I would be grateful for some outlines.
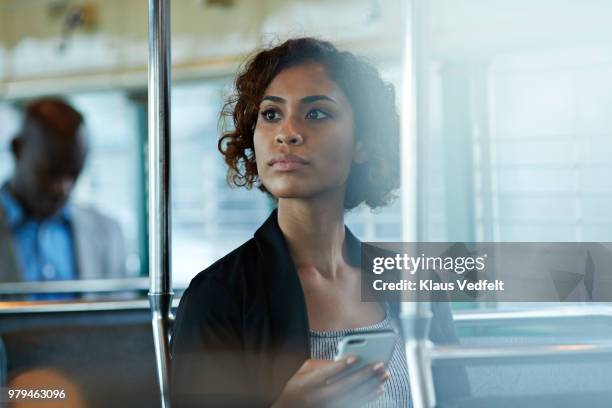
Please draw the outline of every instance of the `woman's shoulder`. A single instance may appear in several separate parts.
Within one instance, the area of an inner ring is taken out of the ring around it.
[[[180,334],[175,337],[184,337],[184,333],[190,333],[194,330],[198,333],[202,326],[209,324],[218,324],[230,321],[236,324],[240,321],[242,306],[245,301],[244,295],[245,291],[245,278],[253,264],[258,264],[253,258],[257,256],[255,246],[251,239],[229,253],[196,275],[182,295],[176,315],[175,332]]]

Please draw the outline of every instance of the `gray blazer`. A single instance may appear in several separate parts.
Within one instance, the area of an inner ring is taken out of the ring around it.
[[[94,279],[122,277],[126,277],[124,240],[119,225],[115,221],[93,209],[73,204],[72,212],[72,226],[78,278],[83,279]],[[0,282],[21,282],[23,278],[15,255],[12,236],[6,221],[3,207],[0,205]]]

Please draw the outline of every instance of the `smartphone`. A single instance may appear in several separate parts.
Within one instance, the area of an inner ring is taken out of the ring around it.
[[[397,331],[392,330],[380,330],[359,333],[348,335],[339,341],[335,361],[351,356],[357,357],[355,364],[348,370],[342,373],[341,377],[344,377],[366,366],[379,362],[383,362],[386,366],[391,358],[395,344],[398,339]]]

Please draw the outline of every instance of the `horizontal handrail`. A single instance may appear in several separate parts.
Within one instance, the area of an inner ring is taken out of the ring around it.
[[[150,306],[149,301],[145,299],[143,300],[105,301],[34,301],[24,302],[20,301],[0,302],[0,315],[17,314],[47,313],[64,312],[113,311],[136,310],[149,310]],[[180,299],[174,299],[172,303],[173,308],[178,307]]]
[[[0,283],[0,296],[5,295],[24,295],[37,294],[60,293],[82,293],[132,291],[137,290],[148,291],[149,287],[149,277],[132,277],[129,278],[91,279],[81,280],[71,280],[35,282],[6,282]]]
[[[557,321],[558,320],[565,321],[575,319],[612,319],[612,306],[602,305],[581,305],[572,307],[560,307],[531,310],[497,311],[461,312],[455,312],[453,317],[456,327],[485,326],[496,326],[510,324],[540,324],[545,320]]]
[[[537,360],[546,360],[556,362],[577,359],[582,362],[588,357],[595,357],[599,359],[606,357],[612,359],[612,341],[600,341],[598,342],[564,343],[507,345],[495,346],[473,346],[457,345],[431,346],[428,355],[432,362],[489,363],[493,364],[506,363],[515,363],[519,360],[526,360],[531,363]]]

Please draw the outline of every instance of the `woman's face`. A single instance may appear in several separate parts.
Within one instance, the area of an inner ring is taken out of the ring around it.
[[[338,85],[329,78],[323,65],[316,63],[307,63],[283,70],[273,79],[265,91],[260,107],[254,135],[254,143],[258,174],[266,189],[277,198],[312,198],[335,190],[344,193],[346,183],[353,161],[362,162],[361,143],[355,144],[353,124],[353,113],[350,103]]]

